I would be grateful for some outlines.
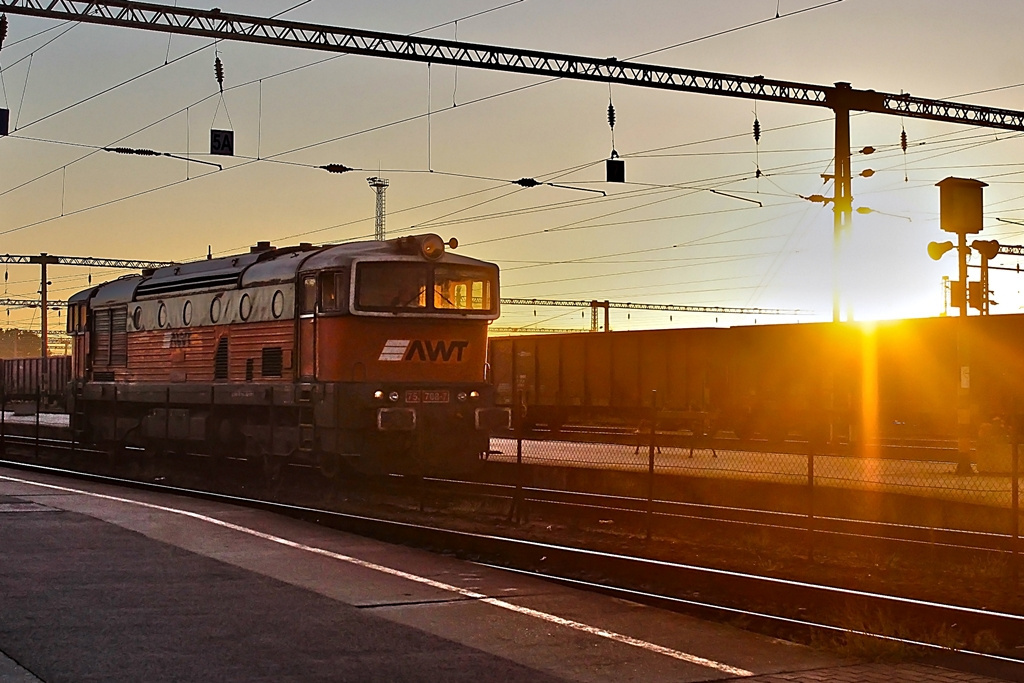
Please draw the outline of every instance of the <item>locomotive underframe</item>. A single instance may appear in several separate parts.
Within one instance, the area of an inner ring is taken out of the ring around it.
[[[484,384],[403,383],[386,385],[383,399],[373,396],[382,389],[380,383],[251,383],[241,384],[193,383],[184,384],[87,382],[76,386],[71,399],[72,426],[80,441],[107,447],[133,446],[157,451],[200,452],[212,455],[263,460],[273,470],[288,462],[319,467],[327,476],[336,476],[347,466],[367,473],[394,472],[418,474],[460,472],[474,467],[489,447],[489,431],[507,426],[509,410],[493,407],[491,386]],[[448,391],[450,402],[412,405],[388,400],[387,394],[427,389]],[[468,395],[464,402],[457,399],[459,393]]]

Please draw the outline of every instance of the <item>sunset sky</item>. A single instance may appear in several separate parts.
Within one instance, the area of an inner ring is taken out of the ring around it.
[[[365,178],[378,174],[388,178],[388,235],[429,232],[460,239],[459,253],[499,263],[505,296],[801,309],[800,318],[757,316],[757,323],[831,319],[832,212],[798,195],[831,194],[833,120],[829,109],[614,86],[615,147],[626,163],[627,184],[605,184],[603,163],[611,151],[607,85],[535,77],[230,42],[8,15],[9,33],[0,53],[0,106],[11,110],[12,136],[0,139],[0,251],[178,261],[243,251],[257,240],[335,242],[373,236],[374,195]],[[1018,1],[878,0],[633,0],[474,0],[310,1],[282,15],[286,19],[409,34],[437,26],[422,35],[533,49],[636,61],[826,85],[845,80],[860,88],[1024,110],[1023,3]],[[855,214],[846,297],[858,319],[936,315],[942,311],[942,275],[955,276],[955,257],[930,261],[925,245],[947,237],[938,229],[938,181],[950,175],[986,181],[984,238],[1024,244],[1024,141],[1018,133],[864,113],[851,120],[853,150],[874,146],[874,155],[855,154],[854,179],[854,205],[875,213]],[[497,325],[569,328],[590,324],[582,310],[507,308]],[[716,316],[614,311],[612,328],[715,325]],[[993,272],[995,314],[1024,310],[1021,275]],[[217,0],[221,11],[270,16],[299,4],[299,0]],[[223,170],[170,158],[127,157],[96,150],[115,143],[223,163]],[[87,285],[88,270],[54,267],[50,296],[64,299]],[[39,285],[36,268],[10,266],[6,296],[34,297]],[[210,128],[232,128],[236,136],[236,157],[208,157]],[[21,327],[38,325],[38,311],[13,309],[0,322]],[[511,185],[521,176],[605,192]],[[214,77],[215,48],[226,67],[223,99]],[[361,170],[334,176],[315,167],[336,162]],[[751,316],[718,316],[717,325],[753,324]],[[115,271],[92,271],[93,283],[121,275]],[[755,112],[763,132],[758,146],[751,133]],[[905,156],[898,145],[904,127],[910,144]],[[1016,266],[1016,258],[998,257],[994,265]]]

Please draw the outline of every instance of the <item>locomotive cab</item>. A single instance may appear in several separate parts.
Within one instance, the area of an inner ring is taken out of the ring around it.
[[[374,468],[385,462],[406,460],[401,469],[436,471],[460,463],[459,470],[478,460],[477,455],[487,449],[489,431],[509,425],[509,410],[494,407],[492,387],[484,381],[488,322],[498,316],[498,269],[495,265],[448,253],[437,235],[392,239],[391,250],[343,257],[326,252],[309,259],[299,274],[298,363],[300,379],[331,385],[337,393],[339,431],[361,442],[342,444],[338,451],[378,453],[375,464],[356,458],[356,466]]]

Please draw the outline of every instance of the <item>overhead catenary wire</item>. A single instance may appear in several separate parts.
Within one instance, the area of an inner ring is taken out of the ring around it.
[[[176,58],[167,64],[155,67],[135,76],[120,82],[101,91],[48,114],[25,125],[23,129],[62,113],[142,78],[170,64],[180,61],[209,48],[211,45],[204,45]],[[212,95],[200,99],[196,102],[151,123],[108,144],[108,146],[114,145],[157,124],[183,112],[187,113],[190,108],[209,99]],[[265,77],[270,78],[283,76],[339,58],[345,57],[347,55],[334,55],[334,56],[296,67],[280,71]],[[500,5],[460,17],[454,21],[462,21],[487,14],[520,3],[525,0],[514,0]],[[57,168],[42,174],[13,188],[0,192],[1,196],[39,180],[61,169]],[[452,23],[450,20],[416,32],[410,35],[417,35]],[[15,231],[49,222],[51,218],[28,225],[22,226],[11,231]],[[137,193],[121,198],[125,201],[150,192]],[[233,87],[244,87],[253,83],[262,81],[262,79],[256,79]],[[97,150],[66,164],[70,165],[90,156]],[[71,24],[68,30],[77,26],[78,22],[63,22],[60,26]],[[171,183],[152,190],[154,191],[170,187],[179,183]],[[398,121],[388,125],[398,125],[404,121]],[[418,117],[411,117],[405,120],[414,120]],[[57,36],[58,38],[68,32],[66,31]],[[54,38],[43,46],[53,42]],[[102,205],[110,205],[109,201]],[[291,11],[294,7],[283,12]],[[293,152],[298,150],[288,150]]]

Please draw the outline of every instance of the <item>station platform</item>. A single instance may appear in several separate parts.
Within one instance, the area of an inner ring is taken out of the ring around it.
[[[355,536],[267,513],[217,503],[0,469],[0,683],[158,681],[474,681],[866,681],[920,680],[950,682],[995,680],[917,664],[891,666],[850,662],[800,646],[680,614],[592,594],[434,554]]]

